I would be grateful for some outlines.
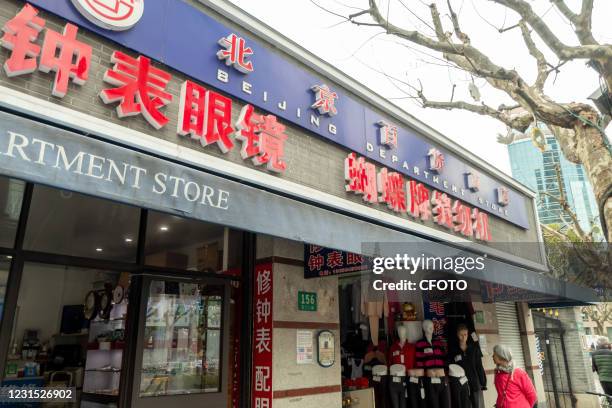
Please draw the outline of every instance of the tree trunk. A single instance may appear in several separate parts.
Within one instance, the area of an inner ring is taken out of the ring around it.
[[[575,153],[579,160],[585,168],[586,174],[593,188],[598,207],[604,198],[606,200],[603,212],[603,219],[600,220],[602,225],[606,226],[607,234],[606,238],[609,243],[612,242],[612,197],[610,197],[612,185],[612,155],[605,142],[603,134],[596,128],[592,126],[586,125],[578,119],[574,127],[574,139]],[[593,123],[597,123],[597,117],[591,112],[582,112],[581,116],[587,119]]]
[[[597,326],[597,330],[599,335],[605,335],[604,325],[603,325],[601,321],[597,320],[595,320],[595,322]]]

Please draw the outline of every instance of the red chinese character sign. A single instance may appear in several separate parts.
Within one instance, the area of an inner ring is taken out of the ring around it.
[[[453,216],[454,231],[458,232],[467,237],[473,236],[472,220],[471,215],[471,211],[470,207],[462,203],[458,199],[454,203],[452,210]]]
[[[256,114],[252,105],[245,105],[241,111],[237,125],[236,139],[242,142],[241,155],[243,159],[251,158],[253,163],[257,165],[267,164],[267,169],[271,171],[280,172],[284,171],[287,166],[284,160],[284,144],[287,139],[285,132],[286,127],[278,122],[276,116]]]
[[[357,158],[356,153],[351,153],[345,160],[345,179],[347,182],[345,186],[346,190],[362,196],[364,201],[371,203],[376,203],[378,195],[377,182],[377,178],[375,166],[371,163],[367,163],[363,157]]]
[[[406,212],[407,206],[406,194],[405,193],[404,179],[402,175],[396,172],[389,172],[386,168],[382,168],[378,174],[378,189],[380,194],[379,201],[387,204],[388,208],[396,212]]]
[[[257,408],[272,408],[272,344],[273,322],[273,276],[271,263],[257,264],[255,268],[254,285],[253,308],[253,350],[252,354],[253,358],[252,365],[252,407]]]
[[[87,81],[92,54],[92,47],[76,40],[78,27],[68,23],[61,34],[57,32],[47,29],[44,40],[40,58],[39,70],[46,73],[52,71],[56,73],[52,90],[52,94],[57,97],[64,97],[68,90],[68,85],[70,80],[77,85],[82,85]]]
[[[217,43],[224,48],[217,52],[217,57],[221,60],[225,60],[226,65],[232,66],[239,71],[246,74],[254,71],[253,63],[251,61],[247,61],[247,57],[253,54],[253,50],[249,47],[247,47],[245,39],[233,33],[225,37],[221,38]]]
[[[423,184],[411,179],[407,184],[408,194],[408,213],[413,217],[425,221],[431,219],[432,213],[430,201],[430,192]]]
[[[0,44],[6,49],[11,50],[11,54],[4,64],[4,69],[7,75],[11,77],[34,72],[37,67],[37,58],[40,53],[40,47],[34,43],[46,22],[42,18],[38,17],[38,10],[27,3],[15,17],[8,21],[3,27],[4,35],[0,40]]]
[[[119,102],[116,109],[120,118],[142,114],[145,119],[155,128],[159,129],[167,124],[169,120],[159,109],[171,102],[174,98],[165,90],[172,76],[166,72],[152,66],[150,59],[141,55],[136,59],[116,50],[111,57],[111,62],[115,64],[112,68],[107,70],[104,75],[104,81],[117,87],[103,90],[99,95],[105,104]]]
[[[451,204],[451,199],[447,195],[438,191],[434,191],[432,198],[432,212],[434,215],[433,219],[435,223],[441,226],[448,228],[453,228],[453,220]]]
[[[52,95],[62,98],[66,95],[70,81],[78,85],[82,85],[87,81],[92,55],[92,47],[77,40],[78,28],[70,23],[66,24],[62,33],[47,29],[44,36],[42,47],[34,43],[45,26],[45,21],[38,16],[38,10],[27,3],[15,17],[7,22],[3,28],[4,34],[0,41],[2,47],[9,49],[11,54],[4,64],[4,69],[8,76],[17,76],[33,72],[37,68],[44,73],[55,72],[55,78],[52,89]],[[36,61],[40,55],[40,62]]]
[[[231,123],[232,103],[231,99],[203,87],[191,81],[185,81],[181,88],[178,128],[178,133],[182,135],[191,135],[193,139],[198,139],[203,146],[215,143],[222,152],[226,153],[233,149],[234,143],[230,137],[234,130]]]
[[[479,240],[487,241],[491,241],[491,235],[489,227],[488,216],[486,213],[482,212],[479,209],[475,208],[472,211],[473,227],[474,237]]]
[[[445,310],[444,303],[440,302],[424,302],[424,319],[433,321],[434,327],[434,336],[443,336],[445,332],[445,328],[447,321]]]
[[[469,238],[473,237],[477,240],[491,241],[491,234],[488,219],[488,215],[457,200],[453,203],[448,194],[437,190],[431,190],[415,180],[406,180],[402,174],[390,171],[384,167],[377,172],[375,166],[354,153],[350,153],[345,160],[345,190],[363,196],[364,200],[370,204],[385,203],[389,209],[401,215],[408,214],[414,218],[423,221],[431,220],[438,225]],[[310,270],[323,271],[326,260],[319,254],[311,254],[305,262]]]

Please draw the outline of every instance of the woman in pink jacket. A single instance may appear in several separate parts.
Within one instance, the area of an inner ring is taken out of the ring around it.
[[[493,352],[493,359],[496,365],[495,380],[495,384],[498,395],[496,405],[497,408],[530,408],[534,407],[537,401],[537,395],[533,383],[524,370],[520,368],[515,368],[512,359],[512,353],[509,347],[502,345],[495,345]]]

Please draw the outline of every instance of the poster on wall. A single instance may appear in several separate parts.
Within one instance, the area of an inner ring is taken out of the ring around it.
[[[314,355],[313,338],[313,332],[309,330],[297,330],[296,347],[296,361],[298,365],[312,364],[314,360],[313,355]]]
[[[444,303],[440,302],[423,302],[424,306],[424,316],[425,320],[431,320],[434,325],[434,336],[443,336],[445,331],[445,327],[447,322],[446,318],[445,307]]]
[[[253,344],[252,353],[253,357],[252,372],[252,407],[269,408],[272,406],[272,346],[273,310],[273,282],[272,263],[263,263],[255,266],[254,283],[253,310]]]

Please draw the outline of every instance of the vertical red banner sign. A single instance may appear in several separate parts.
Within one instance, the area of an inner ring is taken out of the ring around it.
[[[253,337],[252,393],[252,408],[272,408],[272,337],[273,321],[272,317],[273,305],[273,284],[272,263],[266,263],[255,266],[254,286],[253,311],[253,326],[254,330]]]

